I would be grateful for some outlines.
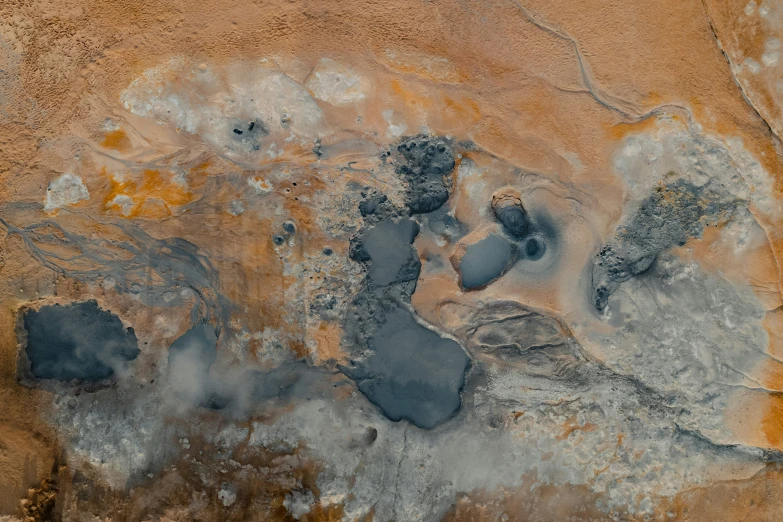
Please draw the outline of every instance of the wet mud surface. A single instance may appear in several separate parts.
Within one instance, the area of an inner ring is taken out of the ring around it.
[[[456,341],[442,336],[426,326],[416,316],[410,305],[410,299],[421,271],[421,263],[413,243],[420,231],[418,223],[390,206],[385,196],[371,193],[360,205],[362,216],[386,216],[382,221],[370,224],[352,240],[350,257],[366,267],[366,280],[348,312],[345,329],[354,354],[350,366],[345,367],[344,372],[357,382],[360,391],[392,421],[407,420],[422,428],[432,428],[453,416],[461,406],[460,394],[470,362],[468,356]],[[407,176],[429,176],[440,177],[454,167],[452,149],[441,139],[428,140],[420,136],[404,141],[399,147],[410,165],[397,172]],[[410,208],[414,212],[423,210],[414,204]],[[448,197],[448,191],[446,197],[432,211],[443,205]],[[416,190],[430,190],[420,186]]]
[[[469,245],[461,258],[459,268],[463,287],[470,289],[483,287],[503,275],[518,258],[517,247],[496,235],[492,234],[473,244]]]
[[[348,373],[358,384],[359,389],[374,403],[378,405],[386,416],[392,421],[407,420],[422,428],[432,428],[450,418],[461,406],[460,393],[469,364],[469,359],[458,343],[451,339],[442,337],[430,329],[418,323],[410,311],[402,306],[390,303],[379,310],[383,315],[372,336],[367,337],[367,345],[371,352]]]
[[[469,359],[458,343],[440,335],[418,322],[410,306],[410,296],[413,292],[421,269],[421,264],[412,243],[419,231],[418,225],[408,218],[386,219],[368,228],[354,242],[353,258],[367,265],[367,279],[348,312],[346,330],[355,353],[351,366],[345,368],[346,374],[356,381],[360,390],[393,421],[405,419],[422,428],[432,428],[452,416],[461,407],[460,393],[469,364]]]
[[[99,381],[112,377],[116,372],[125,370],[127,363],[137,358],[140,352],[133,328],[126,328],[118,317],[107,311],[100,309],[96,300],[65,305],[46,305],[37,310],[27,310],[23,312],[23,323],[26,336],[24,352],[30,371],[35,378],[65,381]]]

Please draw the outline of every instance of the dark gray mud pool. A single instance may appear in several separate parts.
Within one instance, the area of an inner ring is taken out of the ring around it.
[[[418,321],[410,306],[410,297],[415,289],[422,265],[412,244],[419,231],[418,224],[407,218],[385,220],[363,231],[352,246],[352,257],[367,267],[367,280],[353,303],[346,322],[346,331],[357,356],[343,371],[356,382],[359,390],[392,421],[407,420],[421,428],[430,429],[450,418],[459,410],[461,403],[460,393],[471,361],[457,341],[443,337]]]
[[[109,378],[129,362],[137,358],[140,352],[133,328],[125,328],[120,319],[110,312],[100,309],[95,300],[71,304],[43,306],[38,310],[28,310],[24,312],[23,323],[27,336],[25,351],[32,375],[40,379],[99,381]]]
[[[407,309],[391,306],[384,314],[384,322],[368,340],[373,353],[349,374],[357,382],[359,389],[393,421],[405,419],[422,428],[433,428],[458,410],[461,402],[460,393],[469,359],[458,343],[450,339],[441,337],[435,332],[418,323]]]
[[[515,260],[516,254],[516,248],[513,244],[494,234],[490,234],[489,236],[468,246],[460,262],[460,272],[463,287],[467,289],[479,288],[485,286],[505,273]]]

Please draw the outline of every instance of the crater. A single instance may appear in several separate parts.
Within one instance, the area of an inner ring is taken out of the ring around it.
[[[540,238],[534,236],[527,239],[527,240],[524,244],[524,253],[526,258],[532,260],[537,260],[542,258],[546,251],[546,243]]]
[[[519,191],[511,187],[507,187],[500,190],[493,195],[491,206],[495,216],[502,224],[507,233],[518,239],[523,238],[527,235],[530,227],[529,217],[523,205]]]

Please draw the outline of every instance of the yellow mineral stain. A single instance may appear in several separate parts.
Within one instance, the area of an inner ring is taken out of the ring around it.
[[[629,135],[634,134],[654,131],[661,121],[657,116],[651,116],[637,122],[627,122],[605,125],[608,136],[615,140],[619,140],[624,138]],[[674,121],[685,129],[685,120],[679,114],[668,114],[667,121]]]
[[[783,395],[773,394],[769,394],[764,397],[764,415],[761,422],[762,431],[771,447],[780,447],[783,436]]]
[[[442,57],[430,56],[418,53],[403,53],[396,52],[392,53],[387,53],[383,60],[388,67],[398,73],[415,75],[426,80],[434,82],[459,83],[467,80],[467,76],[459,71],[455,65],[447,59]]]
[[[407,106],[419,110],[423,110],[431,106],[433,102],[428,98],[417,94],[414,90],[409,88],[397,79],[393,79],[390,84],[392,91],[396,97],[400,98]]]
[[[783,306],[779,306],[774,309],[767,312],[761,324],[765,329],[769,337],[768,352],[771,356],[777,359],[783,360]]]
[[[130,140],[124,130],[118,128],[117,130],[111,131],[105,134],[104,138],[101,144],[102,147],[122,152],[127,150],[130,148],[131,144]]]
[[[312,333],[317,345],[317,359],[322,362],[330,360],[345,361],[347,354],[341,349],[340,344],[342,336],[342,330],[338,325],[322,322]]]
[[[449,111],[453,112],[455,116],[465,119],[469,121],[476,122],[480,120],[481,114],[478,106],[476,102],[472,100],[464,98],[459,101],[455,101],[452,97],[446,96],[444,98],[444,104]]]
[[[570,417],[563,425],[563,431],[555,438],[561,441],[566,439],[573,433],[578,431],[589,432],[597,430],[597,426],[589,422],[582,425],[578,423],[576,417]]]
[[[159,218],[171,215],[171,206],[180,206],[193,201],[193,196],[187,187],[175,181],[173,173],[166,173],[165,177],[159,170],[144,170],[140,176],[127,175],[126,179],[120,180],[110,176],[110,190],[104,198],[105,208],[113,210],[128,218],[144,217],[149,218]],[[129,202],[125,201],[117,196],[130,198]],[[125,208],[126,202],[130,205],[129,209]]]

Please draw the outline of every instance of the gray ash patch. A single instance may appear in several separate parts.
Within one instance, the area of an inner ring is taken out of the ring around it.
[[[363,217],[376,214],[378,210],[384,203],[388,202],[387,195],[373,191],[372,193],[366,194],[361,194],[366,198],[360,203],[359,208],[360,212]]]
[[[112,377],[118,369],[125,367],[129,361],[136,359],[140,352],[133,328],[125,328],[120,319],[110,312],[100,309],[95,300],[65,305],[42,306],[38,311],[30,309],[24,312],[23,323],[27,338],[24,353],[31,375],[39,379],[53,379],[63,381],[99,381]]]
[[[333,295],[325,292],[315,293],[308,304],[308,309],[311,315],[319,317],[323,320],[328,320],[332,319],[331,314],[335,309],[338,304],[337,298]]]
[[[429,229],[432,233],[445,239],[451,243],[455,243],[467,234],[469,230],[466,225],[450,214],[450,210],[448,206],[444,206],[439,209],[428,214],[420,216],[422,225]]]
[[[700,237],[706,226],[715,225],[730,218],[735,209],[735,203],[726,201],[720,195],[682,180],[678,180],[673,183],[659,187],[643,201],[640,207],[630,220],[619,228],[613,240],[602,247],[593,262],[591,285],[591,300],[596,309],[602,310],[607,306],[609,297],[624,282],[648,270],[654,262],[658,254],[673,247],[684,245],[690,237]]]
[[[404,215],[404,209],[398,208],[390,201],[386,195],[374,189],[368,188],[360,192],[362,199],[359,204],[359,211],[366,224],[375,224],[381,221],[394,217],[398,217]]]

